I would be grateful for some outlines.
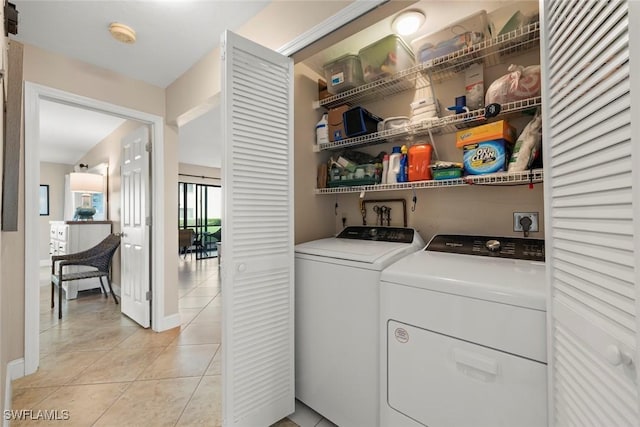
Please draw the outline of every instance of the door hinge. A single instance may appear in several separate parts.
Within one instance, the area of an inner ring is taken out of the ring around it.
[[[152,146],[151,142],[147,142],[145,145],[145,150],[150,153],[152,152]]]
[[[147,291],[145,296],[147,301],[151,301],[151,291]]]
[[[145,222],[146,226],[151,226],[152,224],[152,218],[149,216],[145,218]]]

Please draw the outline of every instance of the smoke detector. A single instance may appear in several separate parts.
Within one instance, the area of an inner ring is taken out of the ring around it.
[[[109,25],[109,31],[114,38],[120,42],[128,44],[133,44],[136,40],[136,32],[130,27],[124,24],[116,22],[114,22]]]

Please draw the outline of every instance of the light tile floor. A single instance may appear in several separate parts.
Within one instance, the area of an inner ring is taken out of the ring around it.
[[[120,306],[99,294],[85,294],[74,300],[63,302],[63,319],[58,322],[56,310],[50,310],[49,268],[42,268],[41,277],[40,326],[40,367],[36,373],[13,381],[12,410],[32,410],[32,417],[39,410],[57,411],[62,418],[67,410],[70,419],[63,421],[24,420],[11,422],[11,426],[43,426],[47,425],[82,426],[221,426],[221,404],[220,327],[221,318],[220,285],[216,258],[197,261],[188,257],[179,261],[179,308],[182,326],[160,333],[142,328],[120,313]],[[296,423],[285,419],[275,425],[281,427],[296,427]]]

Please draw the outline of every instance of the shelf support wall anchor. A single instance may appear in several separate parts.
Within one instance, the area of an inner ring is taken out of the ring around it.
[[[528,185],[529,189],[533,189],[534,187],[533,179],[534,173],[533,175],[533,170],[532,167],[529,171],[529,183]]]
[[[431,145],[433,149],[433,151],[435,155],[436,160],[440,160],[437,150],[436,145],[434,142],[434,140],[431,128],[428,128],[428,131]]]
[[[367,225],[366,222],[366,207],[364,202],[365,192],[366,191],[361,191],[359,197],[360,209],[362,217],[362,225]]]

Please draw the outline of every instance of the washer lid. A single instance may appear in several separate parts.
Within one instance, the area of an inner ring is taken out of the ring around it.
[[[360,262],[369,264],[382,263],[389,259],[395,259],[398,255],[410,250],[413,251],[418,250],[415,244],[364,240],[340,239],[333,237],[309,242],[296,245],[295,250],[297,254],[305,254],[341,260]]]
[[[546,311],[546,280],[544,263],[531,261],[484,257],[428,251],[420,251],[407,256],[382,271],[381,281],[485,300]]]

